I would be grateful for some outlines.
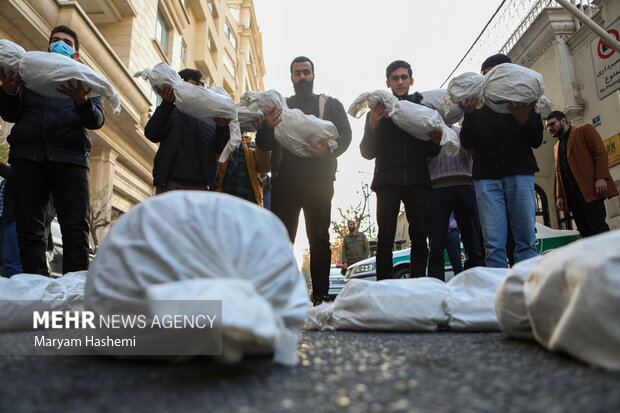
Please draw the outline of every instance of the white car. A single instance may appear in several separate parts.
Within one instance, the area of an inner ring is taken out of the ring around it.
[[[329,293],[330,298],[334,298],[340,293],[343,288],[345,284],[345,278],[341,271],[342,271],[342,264],[332,264],[330,268],[329,281]]]

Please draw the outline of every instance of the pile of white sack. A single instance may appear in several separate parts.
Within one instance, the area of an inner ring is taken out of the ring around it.
[[[0,39],[0,65],[6,73],[12,71],[19,74],[29,89],[46,96],[58,98],[69,98],[56,90],[70,80],[76,87],[79,80],[85,90],[91,89],[89,96],[101,96],[107,99],[114,112],[119,113],[121,108],[119,98],[111,84],[108,80],[85,65],[66,56],[56,53],[35,51],[27,52],[20,46],[6,39]]]
[[[183,113],[211,125],[215,125],[214,118],[221,118],[231,120],[229,127],[230,131],[230,138],[219,159],[223,163],[228,157],[239,145],[242,139],[236,104],[222,87],[215,87],[208,89],[185,82],[174,69],[164,62],[157,64],[151,69],[144,69],[135,73],[133,77],[140,77],[149,81],[152,87],[160,89],[165,85],[171,85],[174,91],[176,108]]]
[[[371,109],[381,102],[386,106],[388,114],[397,126],[418,139],[426,141],[431,140],[427,135],[437,129],[441,131],[441,138],[440,145],[444,147],[446,154],[453,157],[458,151],[460,147],[460,141],[457,133],[445,124],[440,113],[435,110],[428,107],[405,100],[399,100],[392,94],[384,90],[377,90],[373,92],[366,92],[359,95],[349,107],[348,114],[358,119],[369,109]]]
[[[494,306],[494,300],[498,286],[509,271],[508,269],[477,267],[462,272],[447,283],[431,277],[412,279],[387,280],[378,282],[354,279],[348,282],[332,304],[328,303],[311,309],[305,324],[306,329],[339,330],[425,331],[436,331],[441,328],[453,331],[498,331],[499,327]]]
[[[33,325],[33,311],[82,311],[84,306],[84,290],[87,271],[81,271],[66,274],[59,278],[52,278],[35,274],[16,274],[9,278],[0,277],[0,331],[30,330]]]
[[[445,110],[460,102],[474,98],[478,99],[480,108],[484,103],[497,113],[510,113],[508,102],[530,104],[535,102],[535,111],[544,115],[548,114],[553,108],[553,104],[544,94],[544,83],[543,76],[534,70],[512,63],[503,63],[494,67],[484,76],[471,72],[464,73],[452,79],[449,83],[446,92],[442,98],[442,104]]]
[[[337,148],[338,130],[332,122],[318,118],[313,115],[306,115],[299,109],[288,108],[286,101],[278,91],[272,89],[265,92],[248,91],[241,96],[239,105],[246,107],[248,111],[266,113],[274,107],[282,108],[281,121],[274,129],[274,135],[279,144],[296,155],[302,157],[311,157],[306,148],[308,144],[317,144],[321,142],[326,142],[331,153]]]
[[[620,370],[620,248],[620,231],[616,230],[578,241],[535,258],[516,264],[498,289],[495,304],[498,319],[501,329],[507,334],[517,338],[534,339],[547,349],[567,353],[585,362],[608,369]]]
[[[298,337],[308,310],[308,293],[303,277],[298,268],[287,232],[281,221],[268,210],[226,194],[189,191],[174,191],[148,200],[134,207],[116,222],[102,243],[90,268],[86,285],[85,308],[94,312],[96,317],[117,314],[160,314],[162,300],[222,300],[222,357],[228,361],[239,361],[244,355],[273,354],[276,362],[291,365],[298,361],[297,350]],[[169,343],[177,348],[181,345],[185,356],[199,355],[202,348],[213,344],[187,340],[179,329],[141,338],[159,346]],[[116,330],[108,330],[105,334],[114,334]]]

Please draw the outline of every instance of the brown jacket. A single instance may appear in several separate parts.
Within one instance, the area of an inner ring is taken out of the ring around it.
[[[266,173],[270,171],[271,152],[263,151],[257,147],[253,148],[249,147],[248,144],[252,140],[249,136],[244,136],[241,144],[243,148],[245,156],[246,164],[256,199],[258,205],[263,206],[263,193],[261,177],[261,173]],[[223,180],[227,170],[229,160],[232,156],[232,153],[225,162],[219,164],[219,175],[217,191],[222,193],[223,184]]]
[[[586,202],[591,202],[600,199],[609,198],[618,195],[618,190],[609,172],[608,159],[608,154],[600,136],[592,124],[583,124],[582,125],[572,126],[570,132],[567,145],[567,156],[569,165],[581,192]],[[554,148],[556,173],[557,195],[558,198],[565,198],[564,188],[562,183],[558,156],[559,140]],[[595,194],[595,181],[598,179],[607,179],[607,189],[606,194],[600,197]]]

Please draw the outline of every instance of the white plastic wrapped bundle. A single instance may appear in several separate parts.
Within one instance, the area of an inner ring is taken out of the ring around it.
[[[395,96],[384,90],[378,90],[373,92],[367,92],[360,95],[349,108],[348,113],[356,118],[360,118],[366,110],[373,107],[380,102],[384,104],[389,115],[397,126],[418,139],[425,141],[431,140],[427,135],[437,129],[441,130],[442,135],[440,145],[444,147],[446,154],[453,157],[458,151],[460,147],[460,141],[456,132],[454,131],[445,124],[440,114],[435,110],[422,105],[405,100],[398,100]]]
[[[241,105],[245,106],[250,110],[259,110],[265,114],[274,107],[282,108],[281,121],[274,129],[274,135],[276,139],[284,148],[300,157],[310,157],[305,148],[309,143],[316,144],[320,142],[327,142],[330,152],[336,149],[338,145],[336,139],[338,136],[338,131],[336,127],[332,122],[320,119],[312,115],[306,115],[301,110],[288,108],[285,100],[280,93],[272,89],[262,93],[258,92],[247,92],[241,97],[240,101]]]
[[[463,116],[463,111],[458,106],[458,104],[452,103],[447,111],[442,104],[442,99],[447,90],[443,89],[434,89],[428,91],[422,92],[423,98],[421,104],[437,111],[442,117],[446,125],[450,126],[459,121]]]
[[[43,95],[58,98],[69,98],[56,90],[70,80],[75,86],[80,80],[85,90],[92,89],[88,96],[100,96],[105,97],[115,113],[119,113],[121,109],[119,98],[111,84],[108,80],[85,65],[66,56],[56,53],[33,51],[24,54],[19,63],[19,73],[28,88]]]
[[[285,364],[296,364],[298,335],[308,310],[308,292],[297,266],[287,231],[281,221],[269,211],[235,197],[224,194],[188,191],[174,191],[150,199],[136,206],[116,222],[102,243],[90,268],[86,286],[85,307],[97,315],[128,314],[158,314],[162,300],[222,300],[222,356],[228,361],[239,361],[244,354],[273,353],[275,361]],[[172,342],[188,356],[197,355],[205,343],[185,341],[182,332],[169,330],[152,339]]]
[[[494,67],[485,75],[484,92],[485,103],[494,111],[500,113],[510,113],[508,106],[509,102],[529,104],[536,101],[535,112],[545,114],[552,110],[553,104],[548,98],[543,95],[544,91],[544,83],[543,76],[537,72],[528,68],[516,64],[508,63],[504,63]]]
[[[261,121],[263,120],[264,116],[262,112],[257,110],[251,110],[244,106],[237,104],[237,109],[240,126],[242,131],[249,132],[256,132],[256,122],[260,120]]]
[[[27,52],[22,47],[6,39],[0,39],[0,65],[4,70],[5,74],[8,74],[8,72],[12,71],[17,74],[19,71],[19,62],[23,56]]]
[[[215,87],[208,89],[185,82],[173,68],[162,62],[156,65],[151,69],[145,69],[135,73],[133,77],[140,77],[149,81],[152,87],[160,89],[167,84],[173,87],[176,99],[175,103],[179,111],[211,125],[215,125],[214,118],[230,119],[230,138],[220,157],[222,162],[238,147],[242,139],[236,104],[224,89],[220,87]]]
[[[478,99],[479,104],[478,107],[482,106],[484,102],[483,94],[485,77],[480,74],[472,72],[466,72],[452,79],[447,86],[446,93],[442,96],[441,101],[444,110],[448,110],[460,102],[465,102],[465,100],[474,98]]]

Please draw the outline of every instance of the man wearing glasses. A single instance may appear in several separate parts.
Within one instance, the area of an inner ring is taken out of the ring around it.
[[[514,237],[514,258],[517,262],[536,256],[534,173],[539,170],[532,149],[541,146],[543,135],[543,126],[541,116],[534,111],[533,104],[509,103],[510,113],[506,114],[494,112],[486,104],[477,110],[477,99],[469,99],[458,104],[465,113],[460,137],[463,148],[473,151],[473,176],[477,204],[486,252],[485,264],[489,267],[505,268],[509,266],[506,252],[507,230],[509,224]],[[511,63],[510,57],[498,53],[486,59],[480,68],[484,75],[495,66],[504,63]]]
[[[229,139],[229,120],[219,119],[214,118],[217,128],[182,113],[176,109],[174,91],[170,85],[165,85],[160,89],[155,89],[163,101],[155,111],[145,127],[145,136],[154,143],[161,143],[154,158],[153,183],[156,188],[156,194],[174,190],[215,190],[217,186],[217,154],[221,153]],[[178,72],[183,80],[196,86],[205,87],[205,82],[202,73],[198,70],[186,68]]]
[[[375,159],[375,170],[371,187],[377,197],[377,222],[379,228],[377,246],[377,280],[389,279],[393,277],[392,252],[401,200],[403,202],[407,219],[409,223],[409,234],[411,241],[410,277],[425,277],[428,254],[427,242],[429,213],[428,204],[428,195],[431,185],[427,161],[427,157],[435,157],[440,151],[440,133],[430,133],[431,140],[418,139],[401,129],[387,116],[386,107],[380,103],[375,106],[367,116],[364,135],[360,147],[362,156],[367,159]],[[386,85],[398,99],[410,101],[419,104],[423,97],[418,93],[409,96],[409,88],[413,85],[412,68],[407,62],[399,60],[391,63],[386,70]]]

